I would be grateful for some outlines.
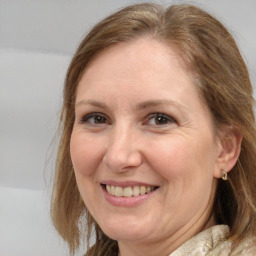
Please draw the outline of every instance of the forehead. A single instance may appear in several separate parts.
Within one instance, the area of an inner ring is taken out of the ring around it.
[[[151,38],[141,38],[136,40],[113,45],[105,49],[94,57],[87,66],[81,79],[79,84],[87,84],[88,86],[92,84],[107,83],[107,81],[111,81],[120,79],[129,83],[129,79],[138,84],[143,80],[144,83],[153,78],[160,81],[168,77],[168,80],[171,75],[173,80],[178,77],[190,80],[190,77],[182,60],[175,50],[166,44]],[[103,77],[104,81],[100,81]],[[139,87],[143,86],[141,83]]]

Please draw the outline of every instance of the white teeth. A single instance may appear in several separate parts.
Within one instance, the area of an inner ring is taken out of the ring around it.
[[[146,193],[149,193],[151,191],[151,187],[146,187]]]
[[[124,196],[125,197],[131,197],[133,195],[133,191],[131,187],[127,187],[123,189],[124,193],[123,192]]]
[[[149,193],[153,190],[154,190],[154,187],[148,186],[140,186],[128,187],[122,188],[122,187],[106,185],[106,189],[109,194],[119,197],[129,197],[143,195]]]
[[[115,196],[120,196],[118,197],[123,196],[124,196],[124,190],[120,187],[116,187],[115,190]]]
[[[146,193],[146,187],[145,186],[141,186],[140,189],[140,194],[143,195]]]
[[[138,196],[140,194],[140,190],[139,186],[135,186],[134,188],[133,186],[133,194],[134,196]]]

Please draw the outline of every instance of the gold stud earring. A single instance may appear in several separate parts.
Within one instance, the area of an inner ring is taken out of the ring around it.
[[[227,179],[228,181],[228,177],[227,173],[223,168],[222,170],[222,175],[221,176],[222,180],[226,181]]]

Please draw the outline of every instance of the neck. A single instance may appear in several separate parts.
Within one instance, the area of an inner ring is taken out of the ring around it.
[[[140,241],[134,242],[135,241],[130,242],[124,241],[126,242],[120,241],[118,242],[119,252],[118,256],[128,256],[132,255],[141,256],[148,255],[146,256],[165,255],[169,255],[181,246],[185,242],[200,232],[209,228],[215,225],[214,216],[210,216],[208,222],[201,224],[201,229],[195,229],[192,227],[180,230],[167,239],[163,240],[155,241],[156,242],[149,241],[146,243],[141,243]]]

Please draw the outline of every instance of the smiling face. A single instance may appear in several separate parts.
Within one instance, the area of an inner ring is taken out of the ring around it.
[[[201,230],[207,223],[211,214],[213,201],[216,185],[215,173],[219,171],[218,157],[220,153],[220,147],[216,137],[210,113],[207,108],[201,100],[198,92],[176,53],[165,45],[152,39],[140,39],[134,42],[124,43],[108,48],[92,61],[85,71],[77,89],[75,112],[76,117],[71,138],[71,156],[79,189],[86,206],[103,231],[110,237],[119,241],[120,246],[126,243],[153,243],[159,241],[178,241],[176,247],[188,238]]]

